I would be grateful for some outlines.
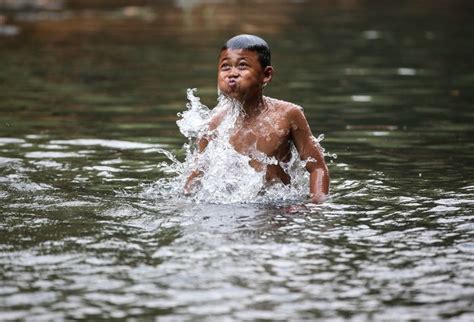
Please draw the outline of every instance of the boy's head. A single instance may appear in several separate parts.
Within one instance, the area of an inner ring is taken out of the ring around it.
[[[221,52],[227,49],[233,50],[240,49],[252,51],[256,52],[263,70],[267,67],[271,65],[271,51],[269,46],[266,41],[259,37],[254,35],[245,34],[241,34],[229,39],[221,49]]]
[[[249,102],[258,100],[262,95],[263,88],[272,81],[273,69],[270,65],[271,56],[270,49],[267,43],[262,39],[253,35],[238,35],[228,40],[220,51],[217,78],[219,92],[242,102]]]

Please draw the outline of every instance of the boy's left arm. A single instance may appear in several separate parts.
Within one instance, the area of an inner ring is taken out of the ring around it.
[[[329,173],[321,147],[312,134],[310,127],[302,110],[295,107],[290,110],[289,115],[289,120],[291,128],[291,135],[294,143],[302,160],[307,160],[306,168],[310,174],[310,193],[312,201],[319,203],[324,201],[327,197],[329,193]]]

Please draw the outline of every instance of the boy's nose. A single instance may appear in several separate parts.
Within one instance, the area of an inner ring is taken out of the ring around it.
[[[234,68],[231,68],[229,75],[231,77],[235,77],[239,76],[239,70],[237,68],[233,67]]]

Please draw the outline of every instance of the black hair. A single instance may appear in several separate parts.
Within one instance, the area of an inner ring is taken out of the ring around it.
[[[221,51],[228,49],[241,49],[253,51],[257,53],[262,68],[266,68],[266,67],[271,65],[271,51],[269,46],[266,41],[259,37],[254,35],[245,34],[241,34],[229,39],[221,49]]]

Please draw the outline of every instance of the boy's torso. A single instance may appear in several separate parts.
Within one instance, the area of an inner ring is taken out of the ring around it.
[[[261,171],[264,169],[263,162],[259,161],[263,153],[267,157],[274,157],[279,162],[288,162],[291,157],[291,121],[288,117],[290,111],[294,108],[299,108],[295,105],[287,102],[265,97],[264,98],[264,106],[256,115],[252,116],[241,117],[237,121],[233,132],[230,138],[230,142],[239,153],[250,156],[253,160],[249,163],[254,168]],[[273,181],[278,178],[285,183],[289,183],[289,177],[283,170],[280,165],[268,165],[266,169],[266,177],[267,181]]]
[[[265,102],[264,107],[260,109],[256,115],[252,116],[246,116],[240,117],[237,121],[233,132],[230,138],[230,142],[239,153],[252,156],[256,151],[261,152],[270,157],[274,157],[279,160],[285,157],[289,148],[290,123],[287,117],[288,111],[291,106],[289,103],[266,98],[264,98]]]

